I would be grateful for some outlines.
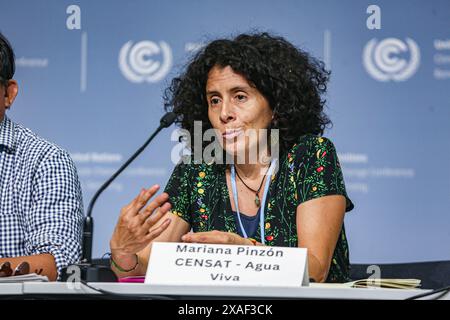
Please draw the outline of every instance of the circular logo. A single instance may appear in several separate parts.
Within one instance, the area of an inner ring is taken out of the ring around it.
[[[363,52],[363,63],[368,73],[376,80],[384,82],[392,80],[395,81],[404,81],[411,77],[416,71],[420,63],[420,51],[416,42],[410,38],[406,38],[405,42],[395,38],[387,38],[379,42],[375,39],[370,40],[366,45]],[[409,52],[409,59],[403,56],[408,56]]]
[[[144,41],[140,41],[133,45],[133,41],[129,41],[122,46],[119,55],[119,67],[125,77],[130,81],[136,83],[141,83],[145,81],[152,83],[162,80],[168,73],[172,65],[172,52],[167,42],[161,41],[157,44],[151,41],[146,40]]]

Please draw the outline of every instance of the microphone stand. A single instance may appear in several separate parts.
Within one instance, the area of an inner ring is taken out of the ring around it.
[[[80,272],[79,275],[82,280],[88,282],[116,282],[117,278],[115,274],[111,269],[110,266],[99,265],[92,262],[93,230],[93,226],[94,226],[92,214],[95,203],[104,190],[135,160],[162,129],[169,127],[176,120],[176,114],[172,112],[168,112],[161,118],[159,127],[155,131],[139,149],[100,187],[94,195],[89,204],[86,217],[84,218],[83,227],[82,254],[81,262],[77,264],[69,266],[63,269],[61,273],[61,281],[67,281],[74,277],[77,267]]]

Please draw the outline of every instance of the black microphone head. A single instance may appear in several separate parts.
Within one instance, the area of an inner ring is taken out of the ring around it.
[[[173,112],[168,112],[161,118],[160,122],[160,126],[164,128],[166,128],[173,124],[173,123],[177,117],[177,115]]]

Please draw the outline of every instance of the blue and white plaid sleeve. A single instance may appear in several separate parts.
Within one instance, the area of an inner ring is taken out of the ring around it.
[[[25,215],[26,236],[25,243],[26,251],[31,255],[49,253],[54,257],[59,277],[62,268],[68,265],[79,261],[81,253],[81,245],[83,213],[81,188],[76,169],[72,160],[66,151],[58,149],[50,151],[40,163],[33,180],[32,186],[30,210]]]

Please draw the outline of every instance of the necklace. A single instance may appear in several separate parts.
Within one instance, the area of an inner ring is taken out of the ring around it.
[[[237,212],[237,216],[238,222],[243,234],[244,238],[248,238],[247,234],[241,220],[239,208],[237,187],[236,184],[236,173],[235,166],[231,164],[231,183],[236,212]],[[260,212],[260,221],[259,223],[261,239],[261,242],[264,246],[265,242],[265,211],[266,207],[265,203],[266,203],[271,180],[272,179],[268,178],[265,183],[265,187],[263,191],[262,206]],[[275,169],[277,160],[273,159],[266,175],[266,176],[271,177]]]
[[[238,177],[241,181],[247,188],[255,193],[255,205],[259,208],[261,204],[260,198],[259,197],[259,193],[263,184],[264,179],[270,167],[270,165],[262,179],[258,189],[256,190],[248,186],[240,176],[237,169],[235,171]]]

